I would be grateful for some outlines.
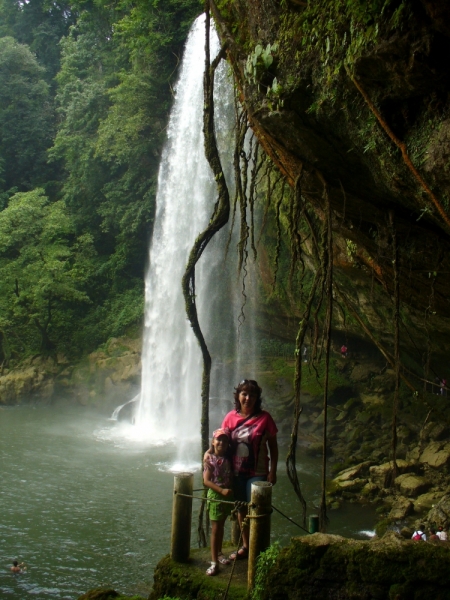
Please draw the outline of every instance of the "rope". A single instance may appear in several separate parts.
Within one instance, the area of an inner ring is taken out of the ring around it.
[[[263,514],[259,515],[251,515],[247,514],[243,522],[243,525],[247,519],[254,519],[266,517],[271,515],[275,509],[276,513],[277,512],[289,521],[310,535],[310,532],[304,527],[295,522],[294,520],[285,514],[279,509],[273,505],[270,506],[272,510],[268,513]],[[233,512],[245,507],[250,508],[255,506],[254,504],[241,501],[228,501],[210,498],[208,498],[207,501],[231,505],[235,506]],[[184,497],[203,500],[204,502],[205,498],[193,495],[190,495],[174,491],[174,495],[178,495]]]
[[[227,501],[210,498],[205,498],[197,496],[185,494],[175,491],[174,490],[174,495],[178,495],[184,497],[197,499],[201,500],[205,500],[209,502],[213,502],[227,504],[235,506],[237,510],[245,505],[246,506],[250,506],[250,504],[245,502],[239,501]]]
[[[247,525],[246,520],[247,522],[248,514],[244,519],[240,531],[240,535],[237,548],[235,552],[235,557],[233,561],[228,582],[227,587],[224,594],[223,600],[227,600],[228,594],[232,579],[237,559],[238,559],[238,552],[241,545],[242,539],[242,529],[244,526],[244,524]]]
[[[281,515],[298,527],[307,533],[310,534],[310,532],[305,528],[297,523],[292,519],[286,515],[280,510],[273,505],[272,504],[272,509],[273,509],[279,513]]]

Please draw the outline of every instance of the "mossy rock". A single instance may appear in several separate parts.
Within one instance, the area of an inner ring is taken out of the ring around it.
[[[78,600],[145,600],[140,596],[135,595],[131,597],[127,596],[122,596],[116,591],[112,589],[97,588],[87,592],[87,593],[80,596]]]
[[[423,543],[418,544],[391,533],[380,540],[368,541],[351,540],[337,536],[318,534],[293,539],[290,546],[282,550],[274,565],[267,573],[264,589],[258,600],[327,600],[334,598],[361,600],[372,598],[386,599],[397,597],[390,594],[395,591],[400,594],[407,590],[409,595],[399,597],[416,600],[428,598],[439,598],[443,600],[450,600],[450,572],[445,565],[450,558],[450,548]]]
[[[149,600],[158,600],[166,596],[187,600],[195,599],[202,600],[218,600],[223,597],[229,581],[231,566],[221,567],[218,575],[214,577],[208,577],[205,572],[210,563],[210,549],[191,549],[191,556],[189,562],[185,564],[175,562],[168,556],[164,557],[158,564],[155,570],[153,590],[149,596]],[[228,594],[228,600],[244,600],[247,596],[247,561],[237,561]]]

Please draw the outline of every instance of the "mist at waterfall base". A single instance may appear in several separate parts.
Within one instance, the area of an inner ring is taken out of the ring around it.
[[[167,141],[160,164],[154,228],[149,253],[149,265],[146,277],[145,323],[142,354],[142,379],[140,399],[136,404],[133,426],[122,425],[118,430],[132,441],[155,445],[173,443],[177,449],[177,458],[172,470],[191,469],[198,465],[200,453],[200,425],[202,364],[200,347],[187,320],[181,282],[191,249],[196,238],[209,222],[217,199],[217,187],[204,154],[203,123],[203,79],[205,34],[204,15],[196,20],[187,41],[168,127]],[[211,424],[214,429],[231,406],[233,387],[240,375],[236,335],[240,305],[240,282],[236,272],[237,257],[234,242],[225,261],[229,228],[223,228],[208,245],[196,267],[196,300],[200,324],[213,359],[214,366],[211,381]],[[215,74],[215,124],[218,143],[229,187],[232,188],[232,155],[234,144],[234,110],[233,87],[226,64],[223,60]],[[211,34],[211,57],[215,56],[219,49],[218,37],[212,29]],[[224,368],[225,362],[233,362],[232,367]],[[250,317],[246,323],[247,329],[251,322]]]

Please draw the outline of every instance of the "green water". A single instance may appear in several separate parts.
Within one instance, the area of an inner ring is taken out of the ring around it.
[[[152,582],[154,568],[160,558],[170,551],[170,539],[173,474],[169,470],[173,464],[176,450],[173,446],[152,446],[127,440],[121,431],[122,425],[101,415],[72,407],[0,408],[0,452],[2,463],[0,494],[0,598],[23,599],[74,599],[92,587],[109,586],[122,593],[148,595]],[[373,513],[353,505],[331,513],[330,532],[359,537],[361,530],[371,530],[374,520]],[[282,467],[279,480],[273,491],[273,504],[295,520],[300,521],[300,515],[296,500]],[[298,471],[312,509],[318,501],[319,462],[308,458]],[[291,536],[302,534],[299,529],[275,512],[272,519],[272,537],[285,545]],[[9,568],[13,559],[27,563],[27,573],[18,575],[10,573]],[[196,474],[196,488],[200,485],[200,470]],[[193,533],[192,543],[197,542]]]

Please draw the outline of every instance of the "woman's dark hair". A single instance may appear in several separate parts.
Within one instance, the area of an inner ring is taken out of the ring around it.
[[[255,380],[243,379],[238,385],[235,389],[234,394],[235,410],[239,413],[241,406],[239,400],[239,395],[241,391],[247,391],[252,395],[256,395],[256,402],[254,408],[254,414],[258,414],[262,410],[261,406],[262,402],[262,389]]]

